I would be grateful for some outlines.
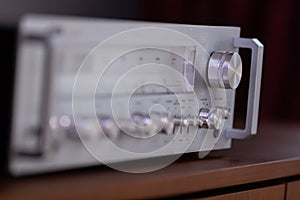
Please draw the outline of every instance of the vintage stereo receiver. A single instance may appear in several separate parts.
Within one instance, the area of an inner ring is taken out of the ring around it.
[[[256,134],[258,114],[263,52],[263,45],[256,39],[240,38],[240,27],[227,27],[169,24],[132,21],[110,20],[40,15],[28,15],[21,21],[19,29],[18,50],[9,164],[10,173],[17,176],[105,164],[118,170],[136,173],[157,170],[170,164],[182,154],[188,152],[199,152],[199,158],[203,157],[212,150],[230,148],[232,139],[241,139]],[[251,49],[251,64],[245,129],[233,129],[235,93],[242,76],[242,61],[238,52],[239,48]]]

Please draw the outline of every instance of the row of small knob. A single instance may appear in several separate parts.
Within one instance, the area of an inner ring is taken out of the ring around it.
[[[215,108],[211,109],[205,108],[201,108],[198,116],[178,117],[174,117],[167,113],[153,112],[150,113],[150,116],[145,114],[139,113],[135,113],[131,115],[132,119],[128,120],[124,119],[116,121],[109,117],[99,117],[98,120],[102,129],[103,133],[110,137],[117,137],[120,132],[124,132],[128,133],[133,136],[142,137],[146,137],[158,133],[170,134],[174,133],[174,128],[177,126],[181,126],[185,127],[194,126],[199,128],[214,129],[219,130],[223,122],[223,120],[228,118],[230,111],[228,108]],[[85,133],[88,135],[99,135],[98,131],[99,131],[98,125],[97,123],[87,119],[84,119],[78,122],[75,127],[74,121],[69,115],[63,115],[59,117],[53,117],[49,123],[51,128],[55,131],[62,130],[66,132],[70,135],[76,135],[77,129],[81,133]]]
[[[228,118],[229,117],[230,109],[228,108],[213,108],[215,109],[201,108],[198,116],[192,117],[178,118],[174,118],[175,125],[180,126],[196,126],[200,128],[205,128],[219,130],[223,122],[223,120]]]

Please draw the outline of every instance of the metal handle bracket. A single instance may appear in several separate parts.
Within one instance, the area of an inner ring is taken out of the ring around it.
[[[226,136],[230,138],[237,139],[243,139],[249,137],[247,136],[255,135],[257,131],[258,118],[259,106],[260,91],[261,85],[262,66],[263,58],[263,51],[264,47],[262,43],[256,39],[240,38],[234,38],[234,43],[233,41],[235,47],[243,48],[247,48],[252,50],[251,57],[251,64],[248,96],[247,111],[245,129],[233,129],[235,128],[225,130]]]

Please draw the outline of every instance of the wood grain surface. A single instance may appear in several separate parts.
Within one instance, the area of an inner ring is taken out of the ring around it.
[[[223,195],[219,195],[212,197],[198,199],[201,200],[284,200],[285,198],[285,186],[284,184],[280,184],[282,185],[267,187],[239,192],[237,192]]]
[[[120,172],[101,166],[95,168],[49,174],[30,177],[17,178],[7,177],[0,180],[0,199],[19,199],[24,196],[27,199],[79,199],[136,198],[150,198],[169,197],[175,195],[179,195],[219,188],[274,179],[296,175],[300,175],[300,127],[288,126],[289,125],[281,126],[268,123],[262,123],[257,135],[249,139],[241,141],[234,141],[231,149],[212,152],[207,158],[200,160],[196,159],[194,155],[186,155],[181,159],[167,167],[161,170],[155,172],[140,174],[132,174]]]

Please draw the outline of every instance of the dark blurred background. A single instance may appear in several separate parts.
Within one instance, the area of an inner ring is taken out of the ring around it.
[[[293,0],[230,0],[226,1],[198,0],[166,0],[154,1],[130,0],[124,1],[110,0],[0,0],[0,59],[1,119],[1,137],[2,144],[6,139],[6,134],[9,130],[10,113],[12,98],[17,29],[20,18],[27,13],[45,13],[84,16],[112,18],[141,20],[178,23],[206,25],[241,26],[241,37],[257,37],[265,46],[260,111],[260,121],[268,120],[277,123],[300,123],[300,107],[298,103],[300,99],[300,61],[298,57],[300,52],[299,22],[300,16],[299,1]],[[242,78],[242,86],[237,89],[236,116],[242,119],[245,113],[247,90],[247,71]],[[248,65],[249,58],[245,52],[245,72]]]

